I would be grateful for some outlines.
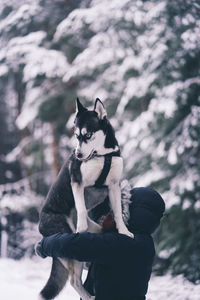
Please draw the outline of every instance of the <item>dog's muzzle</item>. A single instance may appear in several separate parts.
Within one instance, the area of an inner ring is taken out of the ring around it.
[[[82,153],[78,152],[80,153],[76,153],[76,158],[81,161],[84,162],[85,162],[95,157],[96,155],[97,157],[97,151],[94,150],[93,149],[87,158],[83,158],[82,155],[83,157]]]

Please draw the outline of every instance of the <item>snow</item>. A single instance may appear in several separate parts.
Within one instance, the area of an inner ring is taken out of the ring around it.
[[[194,50],[198,47],[199,43],[198,37],[200,33],[200,29],[199,25],[200,25],[198,21],[197,23],[197,27],[195,28],[189,29],[183,33],[181,37],[183,41],[183,45],[184,49],[190,51]],[[185,19],[182,21],[186,23],[186,19]]]
[[[5,156],[5,161],[8,162],[12,162],[16,160],[18,158],[20,158],[20,154],[22,156],[23,149],[30,143],[30,138],[27,137],[25,138],[11,151]]]
[[[7,190],[5,186],[5,191],[8,192],[7,194],[2,197],[0,204],[0,211],[8,209],[11,211],[16,212],[22,212],[22,210],[28,208],[32,206],[40,205],[42,201],[42,197],[39,196],[30,190],[28,186],[29,184],[28,179],[23,179],[23,180],[16,182],[12,185],[12,182],[11,184],[7,184],[8,188]],[[19,192],[20,194],[18,195],[13,194],[9,193],[9,187]],[[24,187],[25,191],[24,191],[20,193],[20,187]],[[2,189],[0,189],[0,194],[1,196]]]
[[[43,260],[37,257],[31,259],[25,258],[18,261],[10,259],[0,259],[0,271],[1,293],[1,299],[6,300],[12,300],[16,298],[22,300],[38,300],[38,293],[43,287],[50,273],[51,259],[47,258]],[[162,276],[152,276],[149,284],[149,288],[147,296],[147,300],[158,300],[162,299],[175,300],[199,300],[200,290],[200,285],[195,285],[187,281],[181,275],[173,277],[169,274]],[[68,282],[63,291],[56,299],[61,300],[69,299],[72,300],[78,300],[80,299],[78,295]]]
[[[148,296],[147,295],[147,300],[158,300],[162,299],[175,300],[199,300],[200,291],[200,287],[199,285],[195,285],[191,283],[184,279],[182,275],[177,276],[173,277],[169,274],[166,275],[162,277],[157,276],[153,277],[152,278],[150,282]]]
[[[46,33],[43,31],[36,31],[38,32],[33,32],[26,35],[27,36],[20,37],[16,37],[11,39],[9,43],[9,47],[15,47],[19,46],[22,47],[28,45],[40,45],[42,42],[46,37]]]
[[[1,245],[0,250],[1,256],[2,258],[6,257],[7,252],[7,248],[8,236],[6,231],[4,230],[2,230],[1,233]],[[0,220],[1,226],[5,228],[5,227],[7,224],[7,220],[5,216],[1,215],[0,216]]]
[[[108,28],[110,19],[113,21],[112,24],[121,18],[122,14],[120,10],[124,8],[131,0],[121,1],[107,1],[105,10],[105,1],[97,1],[92,1],[90,7],[86,9],[85,8],[77,9],[71,12],[68,17],[64,20],[58,25],[57,30],[54,37],[56,41],[67,35],[72,35],[82,31],[84,26],[88,26],[92,32],[106,31]]]
[[[32,4],[25,4],[19,7],[20,8],[16,11],[14,13],[13,11],[11,16],[9,15],[5,20],[1,21],[0,27],[0,31],[10,32],[9,31],[14,23],[15,25],[16,23],[16,28],[19,29],[23,29],[21,28],[26,27],[27,24],[29,24],[31,17],[38,13],[38,6],[34,3],[30,3]]]
[[[164,171],[157,169],[159,168],[155,169],[153,167],[153,169],[145,173],[142,177],[140,176],[137,177],[139,178],[135,178],[135,182],[134,186],[136,187],[145,186],[150,186],[152,182],[165,178],[166,174]]]
[[[1,65],[0,68],[0,77],[2,77],[7,74],[9,69],[8,68],[6,65]]]
[[[168,161],[171,165],[175,165],[178,161],[177,156],[176,149],[175,149],[172,147],[169,151],[168,157]]]
[[[16,120],[16,124],[20,130],[24,129],[30,122],[34,120],[38,113],[39,107],[42,102],[43,98],[43,96],[42,91],[40,87],[36,87],[32,89],[27,91],[26,96],[26,100],[23,105],[22,107],[22,111],[19,115]]]
[[[30,51],[27,55],[26,60],[27,58],[27,64],[24,69],[24,78],[25,82],[26,82],[40,75],[45,75],[47,79],[48,78],[62,77],[69,68],[66,58],[63,53],[59,51],[46,49],[41,47],[36,47],[32,52]]]

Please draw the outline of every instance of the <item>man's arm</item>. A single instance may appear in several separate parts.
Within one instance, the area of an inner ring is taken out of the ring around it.
[[[102,234],[85,232],[83,233],[71,233],[73,234],[58,233],[48,237],[43,238],[42,240],[36,248],[36,252],[41,256],[61,257],[62,258],[64,257],[81,261],[88,261],[108,263],[112,263],[118,259],[122,257],[126,258],[131,256],[134,254],[135,240],[124,235],[116,233],[108,233]]]

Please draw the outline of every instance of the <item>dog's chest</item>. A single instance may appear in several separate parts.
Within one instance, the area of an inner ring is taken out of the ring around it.
[[[82,180],[83,185],[86,186],[94,185],[96,181],[99,177],[102,171],[104,164],[104,157],[99,157],[90,160],[81,164],[81,168]],[[105,185],[109,185],[111,181],[119,181],[121,177],[122,169],[122,158],[120,157],[113,157],[112,160],[109,172],[106,179],[105,184]]]
[[[101,173],[104,163],[104,157],[97,157],[99,158],[94,158],[86,162],[83,162],[81,165],[82,182],[85,186],[92,185],[93,185]]]

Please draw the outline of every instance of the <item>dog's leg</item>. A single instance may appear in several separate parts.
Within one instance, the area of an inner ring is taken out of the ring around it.
[[[88,217],[87,219],[88,223],[88,231],[92,233],[101,233],[101,229],[102,227],[98,224]]]
[[[78,232],[82,232],[86,231],[88,227],[87,220],[87,213],[84,196],[84,186],[77,183],[72,183],[72,189],[74,197],[77,214],[77,222],[76,231]]]
[[[83,300],[94,300],[95,298],[95,297],[90,295],[83,286],[82,283],[82,279],[81,279],[83,268],[83,263],[78,261],[72,260],[68,262],[70,263],[69,264],[70,282],[71,284]]]
[[[128,236],[133,238],[135,236],[130,232],[129,232],[125,224],[124,223],[122,216],[121,197],[121,192],[119,182],[111,182],[108,188],[109,190],[109,196],[110,202],[117,228],[119,233],[124,234]]]

